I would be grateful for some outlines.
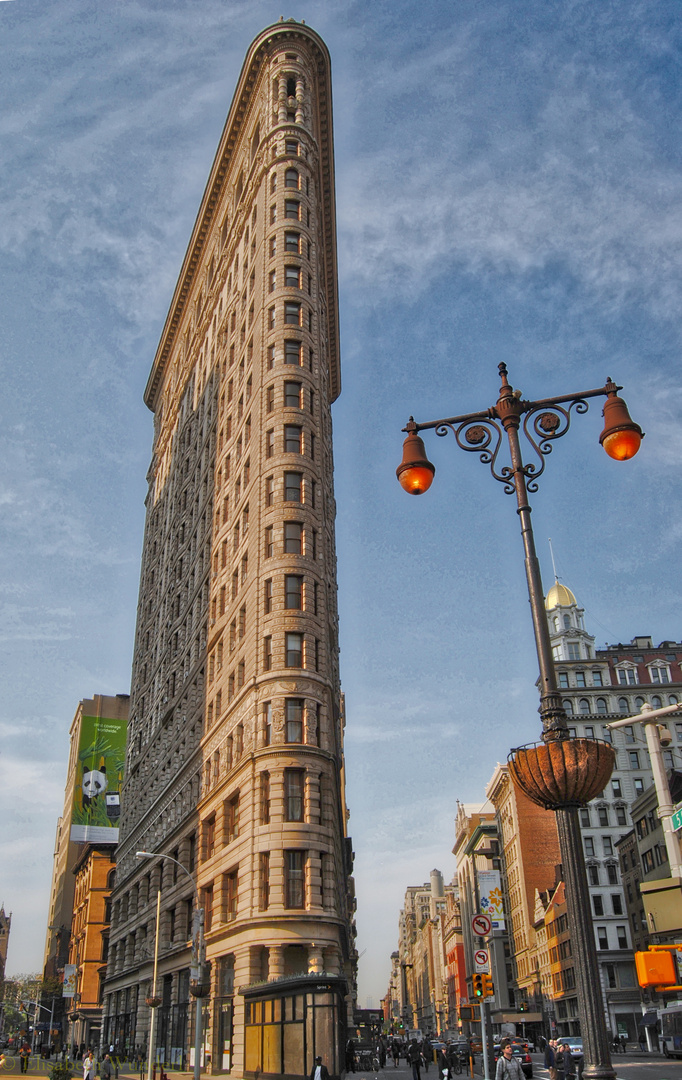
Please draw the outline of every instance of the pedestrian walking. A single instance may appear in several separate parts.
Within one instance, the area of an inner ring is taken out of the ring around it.
[[[95,1080],[96,1070],[94,1056],[90,1048],[84,1055],[82,1060],[83,1076],[83,1080]]]
[[[322,1056],[316,1056],[315,1063],[311,1071],[310,1080],[329,1080],[329,1074],[326,1066],[322,1062]]]
[[[27,1073],[30,1056],[30,1048],[26,1043],[22,1043],[19,1053],[20,1057],[20,1073]]]
[[[506,1043],[497,1062],[497,1066],[495,1076],[495,1080],[525,1080],[521,1065],[518,1059],[513,1056],[513,1049],[511,1043]]]
[[[556,1062],[556,1045],[555,1040],[551,1040],[545,1045],[544,1056],[544,1062],[545,1066],[548,1070],[550,1080],[556,1080],[557,1075]]]
[[[346,1045],[345,1060],[346,1072],[355,1072],[355,1044],[353,1039],[349,1038]]]
[[[109,1053],[107,1053],[100,1065],[100,1077],[104,1080],[109,1080],[115,1073],[115,1067],[113,1062]]]
[[[413,1080],[421,1080],[421,1074],[420,1070],[421,1060],[421,1053],[415,1038],[413,1038],[410,1043],[408,1050],[407,1057],[408,1061],[412,1068],[412,1076]]]

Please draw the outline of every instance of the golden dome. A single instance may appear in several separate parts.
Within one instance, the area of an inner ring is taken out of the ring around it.
[[[556,581],[549,591],[545,600],[546,611],[558,606],[577,606],[577,602],[573,593],[564,585]]]

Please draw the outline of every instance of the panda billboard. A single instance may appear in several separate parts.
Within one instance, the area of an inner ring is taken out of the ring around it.
[[[70,835],[71,841],[117,844],[119,835],[120,797],[125,761],[127,722],[122,719],[114,719],[103,717],[83,716],[81,721]]]

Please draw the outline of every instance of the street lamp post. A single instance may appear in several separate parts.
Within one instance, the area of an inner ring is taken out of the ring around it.
[[[188,878],[193,888],[196,904],[193,921],[192,956],[190,990],[196,1001],[195,1024],[195,1041],[194,1080],[200,1080],[201,1068],[202,1024],[202,999],[205,993],[204,978],[205,951],[204,932],[204,911],[200,904],[199,893],[195,882],[188,870],[176,859],[168,855],[145,851],[137,851],[135,857],[139,859],[149,859],[156,858],[170,861],[180,868]],[[160,889],[157,898],[157,917],[153,985],[153,996],[156,990],[156,969],[158,948]],[[148,1071],[148,1080],[152,1080],[151,1074],[153,1049],[151,1045],[154,1025],[154,1008],[153,1006],[150,1027],[150,1041]]]
[[[617,394],[621,388],[610,380],[599,389],[528,402],[508,382],[506,364],[498,365],[502,383],[496,404],[484,411],[418,424],[411,418],[407,425],[402,462],[396,473],[406,492],[420,495],[430,488],[436,469],[428,460],[419,431],[434,429],[439,437],[451,432],[461,449],[478,454],[507,494],[515,494],[524,550],[527,582],[540,675],[540,713],[542,721],[542,742],[511,750],[508,761],[511,778],[534,803],[555,811],[566,889],[567,912],[574,949],[577,992],[585,1054],[584,1080],[615,1080],[603,1006],[588,887],[577,810],[603,790],[611,774],[615,760],[613,748],[604,741],[570,737],[566,714],[559,694],[544,603],[544,594],[531,523],[530,495],[538,490],[538,483],[554,441],[568,432],[573,415],[588,412],[588,399],[604,396],[604,427],[599,440],[608,455],[619,461],[636,455],[643,433],[630,417],[624,401]],[[537,460],[524,463],[520,437],[521,429]],[[504,434],[507,438],[511,465],[497,465]]]

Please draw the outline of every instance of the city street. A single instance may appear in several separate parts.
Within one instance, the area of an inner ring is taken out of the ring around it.
[[[637,1054],[614,1056],[613,1063],[619,1080],[682,1080],[682,1061],[667,1060],[661,1055]],[[378,1075],[385,1080],[411,1080],[412,1075],[411,1068],[402,1061],[397,1068],[388,1063]],[[28,1075],[36,1077],[49,1077],[52,1062],[35,1056],[30,1059]],[[546,1080],[549,1074],[543,1063],[543,1054],[533,1054],[533,1080]],[[7,1055],[1,1071],[6,1074],[20,1075],[20,1058]],[[140,1080],[139,1073],[126,1061],[119,1069],[119,1080]],[[358,1080],[379,1080],[376,1073],[357,1069],[355,1076]],[[422,1080],[438,1080],[436,1067],[432,1064],[428,1071],[422,1070]],[[191,1080],[193,1072],[169,1072],[171,1080]],[[480,1055],[476,1059],[474,1077],[483,1076]],[[72,1067],[73,1076],[78,1080],[82,1072],[80,1062],[76,1062]],[[201,1080],[209,1080],[207,1075]]]

